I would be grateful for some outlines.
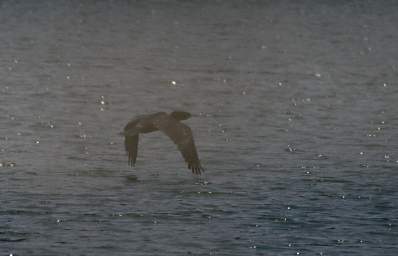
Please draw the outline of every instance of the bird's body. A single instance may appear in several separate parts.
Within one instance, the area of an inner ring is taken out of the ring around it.
[[[203,169],[200,163],[194,142],[191,130],[188,126],[179,121],[187,119],[191,116],[189,113],[180,111],[175,111],[169,114],[162,112],[158,112],[153,114],[143,115],[139,115],[132,120],[125,126],[123,134],[125,137],[125,148],[128,154],[129,162],[130,167],[134,165],[136,161],[138,148],[138,142],[139,134],[150,133],[158,130],[164,132],[178,147],[188,165],[188,168],[192,170],[193,173],[200,174]]]

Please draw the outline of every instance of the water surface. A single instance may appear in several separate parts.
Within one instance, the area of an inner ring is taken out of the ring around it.
[[[397,4],[393,1],[207,1],[203,2],[165,1],[42,1],[36,2],[2,1],[0,5],[0,203],[0,250],[3,255],[359,255],[397,255],[398,251],[398,153],[396,128],[398,124]],[[122,139],[118,134],[126,123],[135,115],[176,109],[187,110],[195,116],[185,122],[192,127],[201,160],[207,171],[201,179],[190,174],[174,144],[164,134],[156,133],[141,136],[137,163],[134,169],[128,167]]]

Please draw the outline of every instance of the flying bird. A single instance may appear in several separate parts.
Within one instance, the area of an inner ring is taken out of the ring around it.
[[[200,175],[204,170],[201,165],[195,145],[192,133],[190,127],[180,121],[185,120],[191,117],[191,113],[180,111],[175,111],[168,114],[164,112],[159,112],[152,114],[137,116],[126,125],[122,133],[125,137],[125,149],[128,155],[128,163],[130,166],[134,166],[136,162],[138,147],[139,134],[154,132],[159,130],[166,134],[177,146],[189,168],[194,174]]]

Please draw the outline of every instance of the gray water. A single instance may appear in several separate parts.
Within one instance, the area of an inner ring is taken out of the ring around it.
[[[0,1],[0,255],[398,255],[398,146],[397,142],[398,110],[398,4],[394,1],[50,1]],[[198,178],[189,171],[174,144],[162,133],[141,135],[137,163],[133,169],[128,166],[122,138],[118,134],[127,122],[136,115],[177,109],[188,111],[194,115],[187,123],[192,129],[205,174]]]

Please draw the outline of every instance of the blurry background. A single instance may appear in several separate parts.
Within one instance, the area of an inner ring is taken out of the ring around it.
[[[6,255],[347,255],[398,255],[398,157],[397,134],[398,4],[394,1],[114,1],[0,1],[0,251]],[[137,163],[134,169],[128,167],[122,137],[117,135],[134,115],[177,109],[191,112],[194,116],[185,122],[191,126],[206,175],[199,179],[190,173],[175,146],[164,134],[156,133],[141,136]]]

